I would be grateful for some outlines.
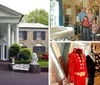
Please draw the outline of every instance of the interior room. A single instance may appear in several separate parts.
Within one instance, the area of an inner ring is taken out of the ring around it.
[[[69,76],[68,78],[69,72],[68,74],[69,70],[67,70],[71,68],[72,67],[68,67],[68,65],[69,57],[68,57],[70,53],[74,52],[74,49],[79,48],[77,49],[82,49],[82,51],[85,56],[86,60],[86,64],[87,70],[88,70],[88,66],[87,65],[88,65],[87,58],[88,55],[95,56],[93,57],[95,61],[94,62],[94,66],[95,70],[94,75],[94,85],[99,85],[100,83],[100,79],[99,81],[100,77],[100,43],[93,43],[93,42],[91,43],[87,42],[89,43],[85,42],[79,42],[75,43],[77,42],[65,43],[56,43],[52,42],[51,44],[50,42],[50,85],[69,85]],[[88,76],[90,74],[89,71],[88,72]],[[93,53],[93,55],[90,54]],[[92,65],[91,62],[90,65]]]
[[[81,10],[84,6],[86,8],[86,12],[88,12],[88,8],[89,9],[91,8],[93,12],[96,22],[98,25],[98,27],[100,27],[100,8],[99,3],[100,5],[100,0],[50,0],[50,25],[51,27],[50,31],[51,29],[50,34],[51,32],[50,40],[53,41],[78,41],[82,40],[85,41],[80,37],[83,37],[79,34],[81,33],[80,30],[80,24],[78,23],[79,19],[78,16],[81,11]],[[97,41],[100,40],[100,29],[98,29],[96,36],[96,39]]]

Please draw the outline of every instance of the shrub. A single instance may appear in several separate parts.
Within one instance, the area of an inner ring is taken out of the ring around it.
[[[28,48],[23,48],[19,53],[18,60],[31,60],[32,58],[32,51]]]
[[[22,64],[20,63],[24,64],[28,64],[31,63],[31,60],[15,60],[15,64]]]
[[[13,44],[9,49],[9,57],[15,57],[16,55],[16,58],[21,49],[21,46],[18,44]]]
[[[37,54],[38,56],[38,60],[41,60],[42,56],[46,53],[42,52],[38,52]]]

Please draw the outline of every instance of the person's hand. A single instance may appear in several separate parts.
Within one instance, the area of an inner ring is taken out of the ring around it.
[[[86,78],[86,85],[88,85],[88,78]]]
[[[68,82],[66,78],[63,80],[63,85],[68,85]]]

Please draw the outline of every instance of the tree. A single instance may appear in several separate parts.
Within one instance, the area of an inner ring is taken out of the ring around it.
[[[32,23],[32,22],[36,23],[40,23],[46,25],[48,25],[48,12],[47,12],[43,9],[38,10],[37,8],[36,10],[34,10],[28,14],[25,14],[24,17],[24,21],[28,23]]]

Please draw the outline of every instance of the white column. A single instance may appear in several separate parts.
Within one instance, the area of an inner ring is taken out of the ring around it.
[[[8,54],[9,55],[8,51],[11,43],[10,44],[11,38],[10,40],[11,35],[10,37],[11,31],[11,26],[12,25],[8,24],[7,33],[7,52],[6,59],[10,59],[9,58]]]
[[[11,44],[14,44],[14,30],[12,28],[11,37],[12,37]]]
[[[2,45],[0,45],[0,52],[1,50],[0,54],[1,52],[0,57],[1,55],[0,59],[3,60],[3,52],[2,48],[3,50]]]
[[[19,44],[19,28],[17,24],[17,27],[15,29],[15,43]]]
[[[11,31],[11,26],[12,25],[8,24],[7,33],[7,46],[10,47],[10,41],[11,43],[10,39],[11,35],[10,37]]]

